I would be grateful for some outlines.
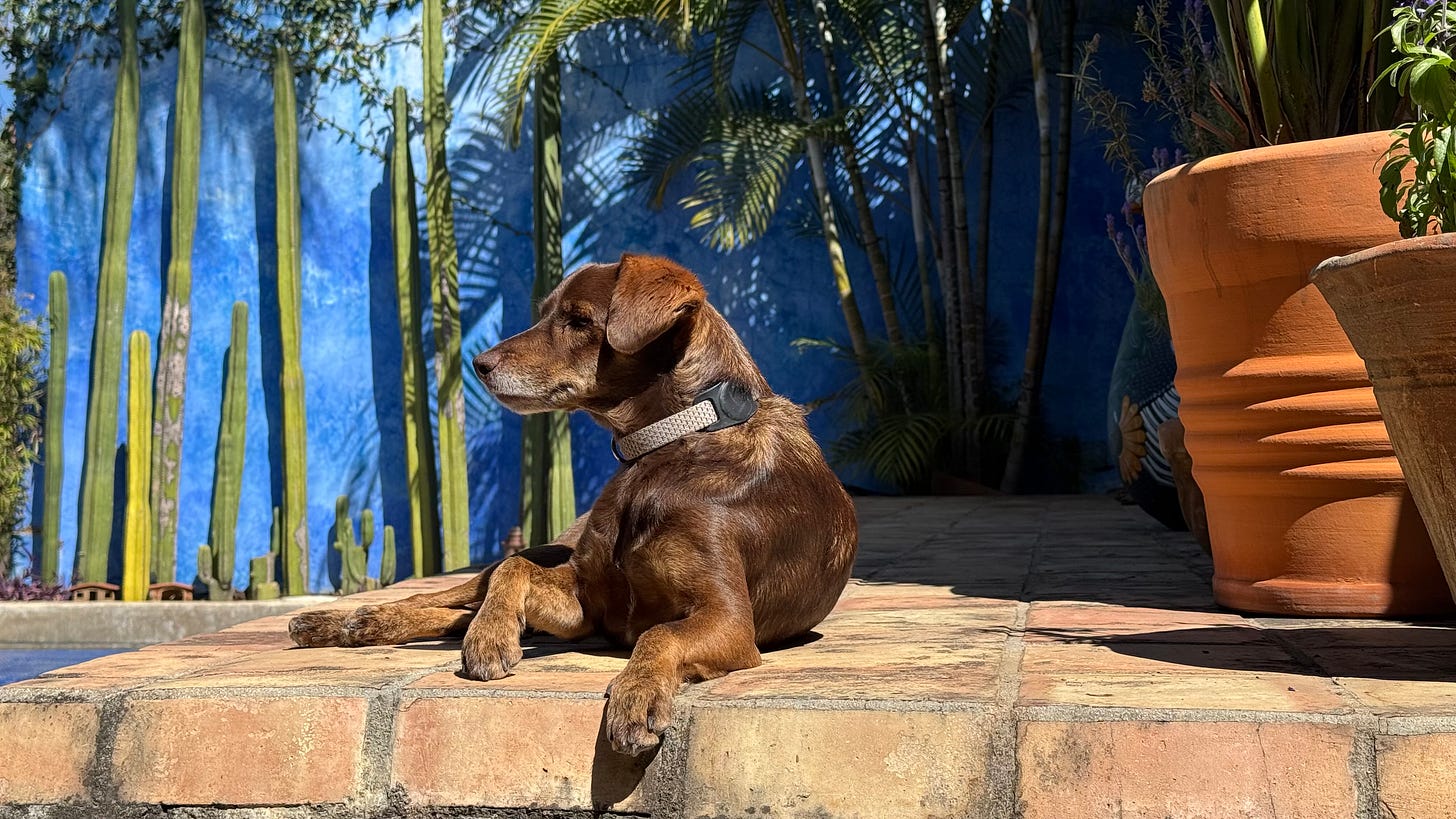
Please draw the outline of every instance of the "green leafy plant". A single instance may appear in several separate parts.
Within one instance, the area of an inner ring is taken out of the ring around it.
[[[1391,19],[1393,0],[1331,0],[1319,3],[1263,0],[1208,0],[1226,73],[1217,90],[1225,107],[1237,119],[1240,148],[1339,136],[1386,128],[1395,120],[1398,96],[1383,90],[1366,95],[1359,91],[1372,86],[1392,60],[1388,29],[1380,30],[1383,21]]]
[[[906,492],[927,492],[934,473],[943,467],[952,436],[966,432],[979,444],[1005,443],[1010,437],[1015,416],[1005,413],[985,413],[969,421],[954,410],[943,370],[929,343],[922,341],[895,346],[883,341],[872,343],[868,355],[859,356],[843,345],[822,339],[797,339],[795,348],[826,350],[837,357],[854,363],[857,376],[836,392],[811,406],[834,405],[851,428],[827,448],[832,461],[840,467],[861,469],[873,479]]]
[[[1415,119],[1396,128],[1381,171],[1381,202],[1384,212],[1399,223],[1402,237],[1423,236],[1435,230],[1445,233],[1456,229],[1456,67],[1453,63],[1453,53],[1456,49],[1456,14],[1447,0],[1418,0],[1411,5],[1394,9],[1392,25],[1384,32],[1390,36],[1397,58],[1378,79],[1372,95],[1386,82],[1412,107]]]

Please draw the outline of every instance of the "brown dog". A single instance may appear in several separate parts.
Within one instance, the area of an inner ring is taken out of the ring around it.
[[[498,562],[457,588],[354,611],[304,613],[291,620],[289,633],[300,646],[389,644],[463,634],[463,675],[476,680],[505,677],[522,656],[520,639],[525,626],[571,640],[597,634],[634,647],[628,664],[608,688],[606,730],[615,750],[635,754],[655,746],[671,719],[671,700],[682,681],[711,679],[760,664],[759,648],[805,634],[829,613],[847,581],[858,543],[854,508],[808,432],[800,409],[772,392],[731,327],[705,300],[705,289],[689,271],[662,258],[625,254],[617,264],[589,264],[568,277],[542,304],[539,323],[474,358],[474,368],[485,385],[503,404],[520,413],[583,409],[632,451],[633,433],[695,404],[694,399],[714,385],[737,391],[751,416],[733,426],[686,433],[622,465],[589,512],[553,543]]]

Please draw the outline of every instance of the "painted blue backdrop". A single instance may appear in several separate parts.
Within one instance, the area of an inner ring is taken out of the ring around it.
[[[303,251],[303,368],[306,380],[311,588],[326,591],[337,581],[337,556],[331,549],[334,497],[343,493],[398,530],[401,574],[410,563],[399,384],[400,346],[391,258],[386,167],[381,160],[328,132],[304,128],[300,159]],[[676,258],[703,277],[711,299],[739,331],[776,390],[800,402],[822,398],[846,382],[848,369],[821,352],[797,352],[790,343],[799,337],[844,338],[821,239],[800,235],[786,215],[761,242],[727,255],[705,247],[676,207],[653,212],[637,194],[615,192],[622,126],[632,113],[668,101],[675,58],[653,48],[602,36],[580,44],[564,78],[569,265],[640,249]],[[267,551],[270,510],[280,497],[275,286],[271,89],[265,76],[209,60],[205,69],[201,187],[196,238],[177,579],[193,578],[196,548],[207,536],[230,304],[238,298],[250,305],[247,442],[235,582],[245,585],[247,558]],[[66,423],[62,567],[73,560],[101,219],[114,74],[84,65],[73,76],[61,113],[31,126],[17,254],[21,305],[42,314],[47,275],[56,268],[68,274],[71,317]],[[1104,215],[1121,207],[1121,182],[1103,163],[1098,135],[1085,133],[1080,115],[1075,130],[1067,230],[1043,404],[1047,432],[1081,444],[1080,489],[1093,492],[1109,487],[1104,394],[1132,292],[1105,236]],[[515,152],[502,146],[479,116],[489,102],[456,71],[450,82],[454,120],[448,139],[461,255],[461,299],[467,356],[527,326],[532,277],[529,146]],[[1037,192],[1034,118],[1028,102],[1003,111],[998,122],[990,306],[1003,346],[993,376],[1007,391],[1019,376],[1029,303]],[[176,65],[170,57],[143,68],[142,112],[125,327],[158,333],[168,249],[168,140]],[[519,422],[467,379],[473,560],[485,561],[518,518]],[[1125,12],[1085,15],[1079,37],[1103,30],[1104,80],[1135,99],[1139,78]],[[579,416],[571,425],[578,503],[584,510],[615,468],[606,434]],[[400,47],[381,68],[386,85],[403,84],[417,101],[421,94],[418,51]],[[350,88],[319,89],[320,112],[339,123],[371,123]],[[895,254],[913,252],[909,227],[900,211],[882,202],[877,216]],[[863,313],[879,333],[866,261],[855,252],[849,260]],[[811,414],[811,429],[826,442],[841,429],[831,410]],[[807,169],[798,167],[786,198],[796,201],[808,188]],[[398,17],[382,25],[403,32],[416,22]],[[918,303],[909,302],[910,322],[918,326]],[[125,383],[119,432],[125,436]],[[423,151],[413,135],[417,170]],[[426,350],[432,349],[425,305]]]

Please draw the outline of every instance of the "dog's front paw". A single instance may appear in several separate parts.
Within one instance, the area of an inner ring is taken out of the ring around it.
[[[296,645],[303,647],[341,646],[346,644],[346,640],[344,623],[348,612],[336,609],[306,611],[296,615],[290,620],[288,628],[290,636]]]
[[[488,681],[505,677],[523,656],[520,641],[519,628],[486,621],[478,617],[467,632],[462,647],[462,676],[473,680]]]
[[[629,669],[618,675],[607,688],[606,726],[607,736],[614,750],[621,754],[637,755],[656,747],[672,720],[672,702],[677,686],[673,680],[633,672]]]

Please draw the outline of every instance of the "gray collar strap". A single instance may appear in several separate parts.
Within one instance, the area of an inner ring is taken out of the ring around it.
[[[756,411],[758,403],[744,386],[731,382],[719,382],[696,396],[690,406],[625,436],[613,440],[613,453],[622,463],[630,463],[655,450],[692,433],[722,429],[740,424],[748,420]]]

